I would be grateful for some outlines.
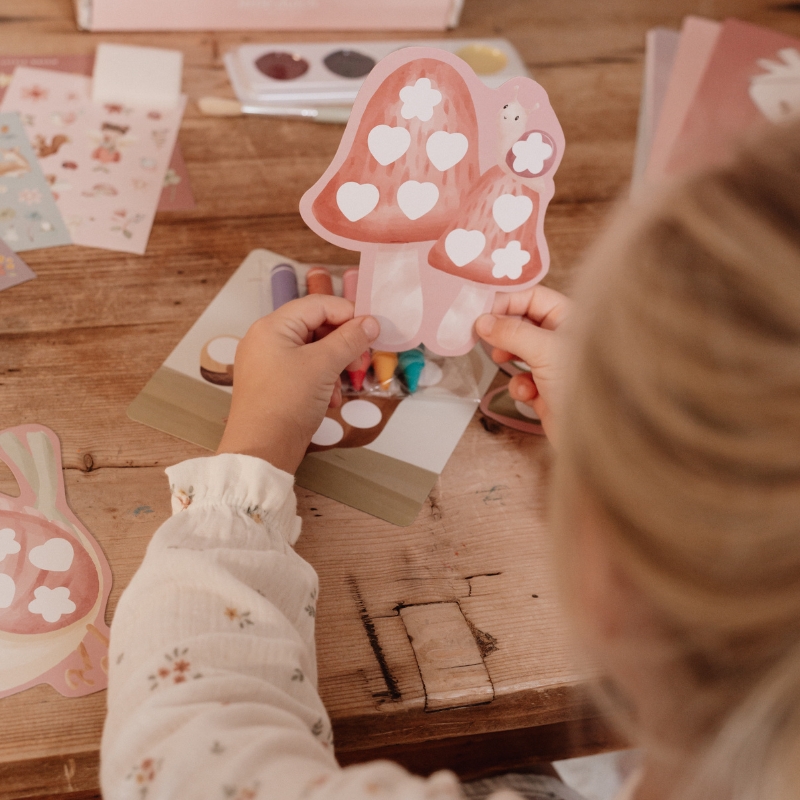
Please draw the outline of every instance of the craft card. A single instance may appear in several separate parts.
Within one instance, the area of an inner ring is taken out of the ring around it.
[[[90,98],[91,79],[84,76],[17,66],[0,108],[19,112],[74,242],[78,244],[140,254],[144,253],[182,116],[183,104],[176,110],[134,108],[121,104],[92,105]]]
[[[12,78],[15,67],[21,66],[60,71],[91,76],[95,57],[89,53],[85,55],[39,56],[0,56],[0,103]],[[185,211],[192,210],[196,207],[180,145],[177,141],[165,177],[161,195],[157,211]]]
[[[693,100],[666,169],[667,174],[674,175],[696,168],[720,164],[730,157],[739,134],[751,125],[768,121],[775,123],[800,117],[800,40],[737,20],[728,20],[723,24],[712,55]]]
[[[72,241],[44,176],[17,113],[0,113],[0,237],[13,251],[22,251],[68,244]]]
[[[543,278],[550,262],[543,230],[544,212],[554,193],[553,176],[565,151],[563,133],[542,86],[527,77],[513,78],[495,90],[487,87],[461,58],[441,50],[413,47],[400,50],[384,58],[370,73],[360,91],[335,158],[320,180],[301,198],[300,211],[307,224],[322,237],[342,247],[362,252],[356,312],[378,317],[382,330],[375,349],[404,351],[423,343],[433,352],[446,356],[466,354],[475,345],[474,320],[490,309],[496,292],[526,289]]]
[[[48,683],[65,696],[81,696],[104,689],[107,684],[109,631],[104,620],[112,579],[110,567],[100,547],[67,505],[58,437],[51,430],[40,425],[25,425],[0,432],[0,459],[9,466],[21,490],[18,497],[0,494],[0,697],[8,696],[41,683]]]
[[[296,476],[297,484],[401,526],[413,523],[498,369],[480,347],[463,357],[434,361],[417,394],[406,397],[394,396],[348,398],[340,409],[330,410]],[[215,451],[221,438],[230,406],[232,369],[236,346],[251,324],[271,308],[271,298],[264,298],[265,284],[262,278],[281,262],[292,265],[302,280],[307,267],[265,250],[253,250],[127,410],[130,418]],[[334,290],[341,294],[341,269],[332,268]]]
[[[30,280],[36,277],[35,273],[29,267],[10,247],[0,240],[0,291]]]
[[[665,176],[668,162],[713,51],[721,29],[721,23],[708,19],[690,16],[685,19],[681,29],[680,38],[653,141],[645,175],[646,182],[653,183],[662,180]]]

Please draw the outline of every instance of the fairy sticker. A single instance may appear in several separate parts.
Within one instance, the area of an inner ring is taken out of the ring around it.
[[[48,683],[65,696],[79,696],[99,691],[107,686],[108,629],[103,618],[111,586],[111,570],[100,547],[67,505],[63,481],[59,440],[51,430],[39,425],[26,425],[0,432],[0,459],[9,466],[20,487],[19,498],[0,494],[0,698],[41,683]]]
[[[463,355],[475,345],[474,320],[490,308],[496,291],[517,291],[542,280],[550,263],[543,228],[544,213],[554,193],[553,176],[564,153],[564,136],[543,88],[529,78],[515,78],[496,89],[489,89],[459,57],[431,48],[404,48],[381,61],[363,84],[335,159],[322,177],[301,199],[300,210],[305,222],[321,236],[337,245],[362,252],[356,312],[377,316],[383,328],[375,349],[404,352],[422,343],[439,355]]]
[[[97,160],[103,165],[121,161],[121,147],[134,139],[125,137],[129,130],[129,126],[119,125],[113,123],[103,122],[100,131],[89,134],[95,139],[99,139],[99,144],[91,153],[91,158]]]

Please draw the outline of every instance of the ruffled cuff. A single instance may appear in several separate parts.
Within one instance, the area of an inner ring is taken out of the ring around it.
[[[294,477],[265,461],[249,455],[233,454],[222,454],[214,456],[190,459],[165,469],[170,482],[173,515],[192,507],[213,506],[224,506],[243,511],[253,519],[283,534],[290,545],[294,545],[300,533],[301,521],[296,514],[296,499],[293,491]]]

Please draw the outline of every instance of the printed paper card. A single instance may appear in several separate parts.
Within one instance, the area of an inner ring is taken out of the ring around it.
[[[176,110],[132,108],[122,104],[93,105],[90,99],[90,77],[23,67],[17,67],[0,108],[17,111],[22,119],[74,242],[83,245],[139,254],[144,254],[182,116],[184,103]]]
[[[13,113],[0,113],[0,237],[13,251],[22,251],[68,244],[71,240],[44,175],[17,114]]]
[[[21,66],[60,71],[91,76],[94,62],[94,54],[77,54],[75,55],[37,56],[16,55],[12,56],[0,56],[0,102],[12,78],[14,69]],[[188,172],[182,154],[180,144],[176,143],[164,181],[157,211],[192,211],[196,205],[191,189]]]
[[[713,52],[668,163],[667,174],[674,175],[696,168],[722,163],[731,155],[739,134],[749,126],[768,121],[776,123],[800,117],[800,40],[774,31],[736,20],[728,20],[723,25]]]
[[[383,327],[375,349],[403,352],[422,343],[432,351],[445,356],[466,354],[475,345],[474,320],[491,307],[496,292],[526,289],[544,278],[550,262],[543,227],[545,211],[555,191],[553,177],[564,152],[564,134],[543,88],[530,78],[516,77],[495,90],[487,87],[464,61],[447,51],[413,46],[399,50],[379,62],[363,84],[335,158],[320,180],[303,197],[299,208],[306,223],[320,236],[344,248],[361,252],[356,312],[376,316]]]
[[[30,280],[36,277],[35,273],[29,267],[10,247],[0,240],[0,291]]]

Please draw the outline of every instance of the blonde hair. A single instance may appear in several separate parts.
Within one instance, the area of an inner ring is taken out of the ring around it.
[[[580,492],[586,493],[599,516],[615,567],[647,607],[654,634],[645,644],[630,640],[624,656],[647,668],[658,661],[660,685],[651,687],[681,704],[656,724],[609,693],[605,694],[616,715],[641,743],[685,760],[692,784],[681,788],[682,796],[787,799],[798,796],[800,784],[800,125],[779,128],[745,146],[730,165],[688,179],[639,212],[623,211],[591,256],[581,288],[555,484],[556,518],[564,553],[574,534],[566,522]]]

